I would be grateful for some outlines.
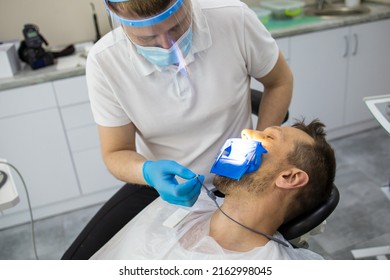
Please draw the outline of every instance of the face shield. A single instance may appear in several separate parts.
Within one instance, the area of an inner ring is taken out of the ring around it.
[[[172,65],[185,66],[185,58],[188,54],[191,48],[192,40],[192,18],[191,1],[187,0],[157,0],[153,1],[137,0],[104,0],[109,16],[112,29],[115,29],[120,26],[127,37],[135,47],[138,53],[151,63],[159,67],[165,67]],[[163,3],[167,4],[165,8],[160,8]]]

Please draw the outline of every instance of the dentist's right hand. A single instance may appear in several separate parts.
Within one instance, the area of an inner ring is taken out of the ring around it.
[[[174,161],[168,160],[148,161],[143,164],[143,176],[146,182],[151,186],[155,188],[160,195],[162,199],[170,203],[190,207],[195,203],[201,191],[201,181],[203,184],[204,178],[203,174],[197,177],[197,175],[189,169],[181,165]],[[183,183],[179,184],[175,177],[175,175],[187,180]]]

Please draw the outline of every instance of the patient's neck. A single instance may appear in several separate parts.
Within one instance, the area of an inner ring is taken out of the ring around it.
[[[283,219],[280,213],[274,202],[266,198],[255,198],[248,196],[233,197],[229,195],[225,197],[224,202],[221,208],[231,218],[244,225],[255,230],[272,236],[276,231]],[[251,250],[256,247],[264,246],[269,240],[267,237],[251,231],[233,221],[227,217],[218,209],[213,215],[210,222],[210,228],[209,235],[215,239],[219,245],[228,250],[241,252],[245,252]]]

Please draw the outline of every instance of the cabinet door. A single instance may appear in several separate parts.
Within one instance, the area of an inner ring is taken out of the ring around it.
[[[0,118],[18,115],[21,114],[25,114],[29,112],[33,112],[50,108],[56,108],[56,102],[53,93],[52,83],[44,83],[35,85],[0,91]]]
[[[58,100],[67,136],[69,140],[69,144],[80,188],[82,195],[92,194],[98,192],[118,187],[124,184],[116,179],[107,169],[102,159],[98,134],[96,125],[94,121],[88,98],[86,81],[85,76],[66,79],[54,82],[54,87]]]
[[[47,205],[73,198],[79,196],[80,194],[65,136],[58,109],[54,108],[21,115],[13,116],[0,119],[0,129],[1,133],[0,142],[0,156],[19,169],[27,185],[28,190],[33,208]],[[20,207],[16,207],[5,211],[5,213],[9,212],[20,211],[20,208],[26,208],[25,191],[16,173],[14,176],[19,193],[22,197],[22,202]]]
[[[65,106],[80,103],[87,102],[89,101],[87,85],[86,81],[86,77],[84,76],[79,76],[60,80],[54,81],[53,85],[58,102],[60,106]]]
[[[290,37],[290,64],[294,77],[294,83],[293,98],[290,107],[290,123],[296,118],[304,117],[308,122],[317,117],[326,125],[328,130],[339,127],[343,125],[343,118],[345,85],[347,64],[347,42],[348,28],[335,29]]]
[[[78,152],[73,154],[73,156],[77,171],[77,174],[80,182],[81,188],[83,194],[89,194],[97,192],[114,188],[118,189],[125,184],[125,183],[118,180],[112,175],[108,171],[102,160],[101,153],[99,148],[95,149],[90,149]]]
[[[350,54],[348,72],[348,79],[346,101],[346,113],[345,118],[346,124],[352,124],[372,119],[372,116],[363,101],[364,97],[369,96],[390,94],[390,20],[374,22],[353,26],[350,30]]]

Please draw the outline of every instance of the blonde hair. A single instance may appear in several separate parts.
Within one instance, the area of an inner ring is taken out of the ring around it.
[[[169,7],[173,0],[130,0],[123,2],[108,2],[113,11],[119,15],[126,17],[130,15],[134,15],[142,17],[148,17],[153,16],[165,10]]]

